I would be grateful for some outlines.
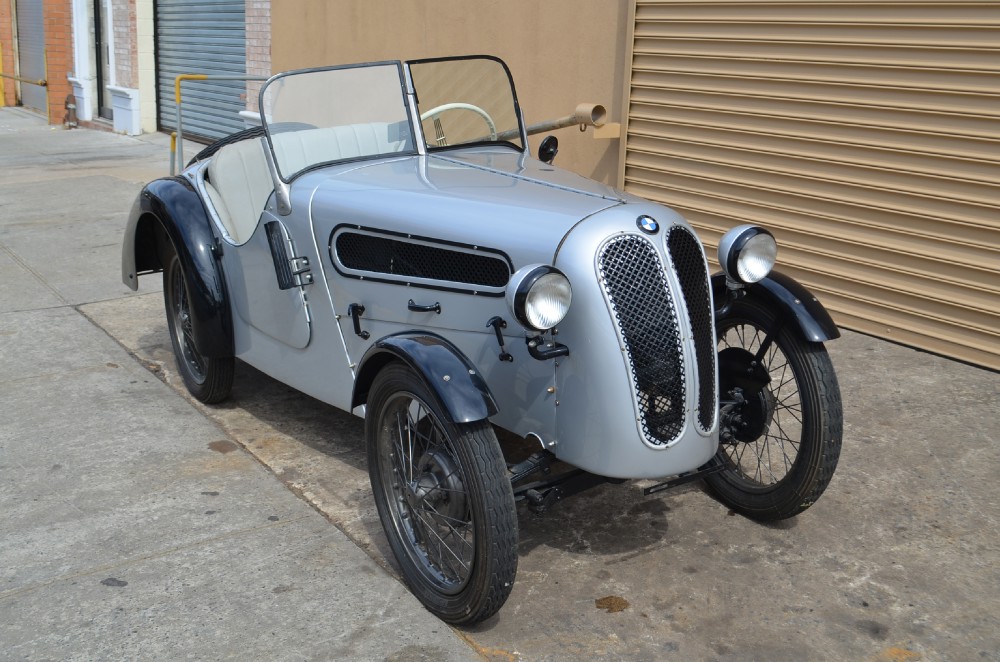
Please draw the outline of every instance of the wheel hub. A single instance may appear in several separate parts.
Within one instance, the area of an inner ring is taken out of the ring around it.
[[[404,497],[411,508],[426,511],[434,517],[444,519],[442,524],[449,523],[453,526],[458,521],[467,520],[466,511],[465,491],[456,465],[450,454],[440,448],[426,452],[417,463],[417,474],[408,485]]]
[[[761,437],[769,428],[773,419],[777,401],[770,388],[764,388],[748,398],[740,410],[741,423],[733,428],[733,434],[736,440],[743,442],[751,442]]]
[[[757,361],[754,354],[743,348],[731,347],[719,352],[720,392],[733,398],[738,404],[723,416],[722,424],[728,431],[731,438],[740,442],[751,442],[761,437],[771,425],[777,405],[777,400],[770,387],[770,378],[767,367]]]

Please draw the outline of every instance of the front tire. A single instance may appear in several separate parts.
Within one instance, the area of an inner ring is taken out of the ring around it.
[[[823,344],[804,341],[794,325],[784,324],[774,335],[759,364],[770,381],[758,391],[748,386],[745,392],[735,386],[736,381],[746,385],[739,375],[720,374],[720,398],[724,405],[720,423],[722,442],[712,464],[725,466],[722,471],[706,477],[707,486],[720,501],[735,511],[757,520],[779,520],[797,515],[815,502],[828,486],[838,462],[842,437],[842,403],[838,384],[830,358]],[[774,325],[775,314],[757,301],[744,299],[734,303],[727,315],[716,322],[721,371],[723,355],[732,363],[748,367]]]
[[[186,387],[193,397],[207,405],[223,401],[229,396],[233,381],[235,362],[234,357],[204,357],[198,349],[194,337],[186,276],[178,256],[172,247],[164,257],[163,287],[168,329],[178,369]]]
[[[399,362],[385,366],[375,379],[368,398],[365,429],[370,478],[377,507],[389,544],[409,588],[428,610],[448,623],[463,625],[478,623],[498,612],[512,589],[517,564],[517,521],[513,494],[498,441],[488,421],[462,424],[451,421],[435,394],[414,371]]]

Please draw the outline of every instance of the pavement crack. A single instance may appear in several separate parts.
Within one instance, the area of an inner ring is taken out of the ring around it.
[[[56,297],[60,301],[67,306],[70,302],[66,298],[37,271],[29,265],[15,252],[11,248],[0,242],[0,249],[26,271],[30,274]]]

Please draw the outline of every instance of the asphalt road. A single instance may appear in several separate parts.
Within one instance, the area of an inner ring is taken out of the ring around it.
[[[1000,375],[858,334],[849,332],[829,346],[844,397],[845,435],[840,467],[824,497],[796,519],[768,527],[734,515],[709,497],[697,483],[643,498],[640,483],[606,485],[559,503],[543,516],[519,510],[519,574],[511,598],[498,615],[475,628],[435,633],[468,642],[468,651],[488,659],[947,660],[1000,659],[1000,486],[993,476],[1000,465]],[[141,417],[161,406],[170,418],[178,410],[199,412],[198,433],[137,425],[127,433],[145,448],[170,448],[177,438],[233,444],[234,453],[202,453],[216,461],[253,458],[266,468],[239,492],[249,502],[278,488],[326,517],[308,521],[322,550],[324,526],[337,540],[342,533],[369,556],[349,563],[377,563],[379,573],[394,572],[368,486],[360,419],[312,400],[239,363],[232,399],[220,406],[206,407],[186,401],[169,348],[158,278],[143,277],[138,296],[117,284],[120,232],[139,182],[163,173],[166,155],[151,147],[159,144],[94,133],[84,154],[67,147],[66,132],[48,132],[40,151],[59,157],[35,165],[0,154],[6,177],[0,187],[0,270],[25,269],[39,276],[14,293],[5,284],[0,299],[6,311],[23,299],[49,303],[19,322],[37,330],[43,346],[30,354],[8,348],[9,313],[0,314],[0,379],[11,418],[2,427],[3,472],[18,471],[11,459],[25,452],[35,417],[74,420],[87,414],[72,404],[88,384],[71,382],[42,410],[25,411],[44,394],[10,400],[7,392],[23,383],[3,378],[31,371],[20,362],[58,358],[77,333],[106,332],[108,351],[119,349],[131,379],[109,408],[128,410],[132,389],[143,391]],[[28,536],[0,548],[0,568],[16,568],[52,541]],[[176,598],[180,605],[196,605],[205,593],[225,603],[233,584],[204,577],[196,588]],[[21,593],[10,594],[10,582],[27,582],[15,573],[0,593],[0,623],[21,622]],[[52,204],[63,205],[59,223],[13,224],[11,219]],[[226,563],[240,567],[273,543],[250,536]],[[42,500],[64,488],[38,475],[29,483]],[[314,653],[323,634],[293,630],[301,646]],[[337,570],[338,554],[326,565],[309,566],[313,582]],[[206,485],[221,482],[229,469],[206,462]],[[92,442],[86,456],[121,453],[117,445]],[[135,636],[162,652],[162,633],[149,630]],[[349,564],[344,582],[362,585],[370,580]],[[415,660],[441,643],[434,639],[409,650]],[[44,596],[53,601],[71,588],[62,582]],[[306,592],[287,591],[286,600],[311,603]],[[107,159],[100,150],[113,148],[128,158]],[[299,654],[277,650],[267,657],[297,659]],[[154,504],[168,495],[155,491],[143,497]],[[164,581],[182,581],[171,567],[166,567]],[[0,490],[6,509],[19,497]],[[275,630],[295,627],[285,620]],[[0,643],[12,636],[5,626]],[[102,354],[86,365],[101,365]],[[70,627],[87,628],[82,618]]]

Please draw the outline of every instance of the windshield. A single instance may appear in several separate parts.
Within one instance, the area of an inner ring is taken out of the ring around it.
[[[498,59],[481,56],[469,58],[455,58],[413,61],[408,64],[417,98],[418,108],[426,146],[430,150],[475,143],[506,143],[523,150],[519,113],[510,75],[505,65]]]
[[[403,153],[415,153],[415,142],[407,113],[400,64],[393,62],[292,72],[274,77],[262,88],[260,99],[261,116],[278,170],[283,180],[288,182],[298,173],[323,163]]]

